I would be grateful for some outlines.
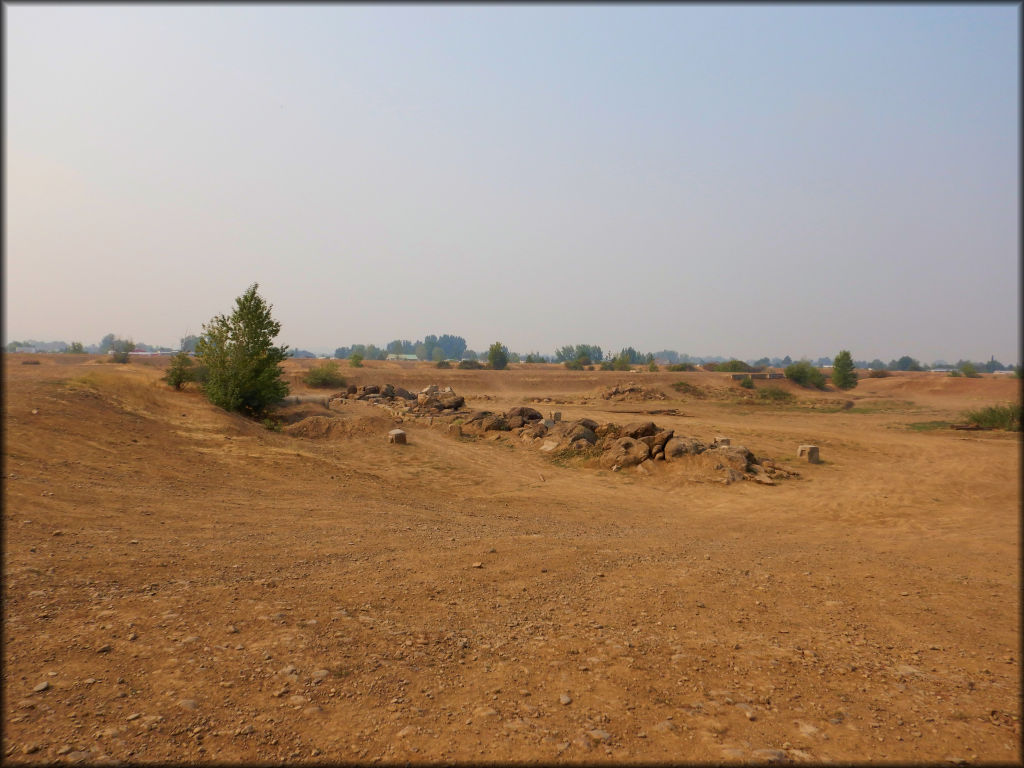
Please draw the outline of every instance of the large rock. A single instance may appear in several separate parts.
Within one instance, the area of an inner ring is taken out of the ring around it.
[[[513,407],[513,408],[506,412],[506,417],[510,419],[517,416],[522,418],[524,422],[538,420],[542,420],[543,416],[540,412],[532,408],[524,406]]]
[[[594,429],[595,434],[601,438],[610,437],[619,437],[621,434],[621,429],[618,424],[610,423],[601,424],[601,425]]]
[[[580,423],[576,423],[569,429],[564,438],[571,443],[581,439],[585,440],[588,444],[593,445],[597,442],[597,437],[592,429]]]
[[[438,401],[442,409],[457,409],[462,407],[465,401],[464,397],[460,396],[449,390],[438,395]]]
[[[721,464],[730,469],[740,472],[748,472],[748,467],[754,460],[753,454],[743,446],[722,446],[710,449],[705,453],[716,458]]]
[[[629,424],[622,428],[621,434],[625,437],[636,439],[647,436],[653,436],[658,433],[658,429],[654,422],[639,422]]]
[[[402,398],[406,400],[415,400],[417,397],[403,387],[397,386],[394,389],[394,396]]]
[[[674,436],[674,430],[668,429],[657,433],[654,437],[652,448],[652,454],[663,450],[665,445]]]
[[[649,449],[647,445],[631,437],[623,437],[616,440],[600,457],[599,464],[605,468],[635,466],[649,457]]]
[[[600,426],[598,422],[588,418],[583,418],[576,421],[576,423],[581,424],[591,430],[596,432],[597,428]]]
[[[491,414],[480,419],[480,427],[484,432],[491,431],[509,431],[509,425],[503,414]]]
[[[672,437],[666,443],[664,447],[664,452],[666,460],[674,460],[687,455],[696,455],[704,452],[705,448],[704,444],[694,438],[678,437]]]

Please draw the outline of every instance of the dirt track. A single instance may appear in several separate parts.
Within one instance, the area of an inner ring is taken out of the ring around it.
[[[801,474],[774,487],[696,479],[660,463],[649,477],[554,463],[511,438],[460,440],[437,428],[407,423],[410,446],[384,444],[394,419],[364,403],[350,402],[333,414],[347,425],[332,438],[303,440],[213,409],[197,392],[174,393],[159,382],[159,364],[108,365],[87,356],[34,356],[42,365],[20,365],[29,356],[5,355],[4,748],[8,760],[233,761],[813,761],[1020,761],[1019,579],[1020,434],[910,429],[906,424],[956,419],[964,408],[1019,399],[1019,380],[910,374],[865,380],[851,393],[797,391],[803,403],[790,407],[746,404],[727,375],[573,372],[551,366],[476,372],[377,362],[343,372],[353,383],[450,384],[474,406],[494,410],[520,404],[619,422],[641,418],[623,411],[677,408],[682,415],[649,418],[704,441],[721,434]],[[668,393],[665,401],[610,403],[597,390],[631,380]],[[796,446],[809,441],[821,446],[821,465],[797,462]],[[669,385],[682,379],[706,390],[703,399],[679,395]],[[292,376],[313,361],[289,361]]]

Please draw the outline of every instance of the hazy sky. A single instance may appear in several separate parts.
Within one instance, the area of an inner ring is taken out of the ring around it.
[[[5,338],[97,342],[107,332],[174,347],[256,281],[284,328],[278,342],[312,350],[453,332],[478,350],[499,339],[524,354],[579,342],[710,355],[818,357],[849,347],[855,358],[1019,359],[1020,206],[1019,7],[1014,5],[461,6],[5,5]]]

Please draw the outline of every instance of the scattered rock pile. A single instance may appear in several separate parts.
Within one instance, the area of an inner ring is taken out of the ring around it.
[[[667,400],[666,395],[662,392],[655,390],[649,390],[633,382],[625,384],[617,384],[610,389],[601,393],[601,397],[607,400],[626,401]]]
[[[382,386],[370,384],[359,387],[350,386],[347,392],[336,395],[331,399],[342,398],[366,401],[372,404],[385,407],[393,413],[400,414],[427,415],[450,415],[459,413],[465,403],[465,399],[454,392],[450,386],[442,388],[435,384],[429,385],[415,395],[402,387],[386,384]]]

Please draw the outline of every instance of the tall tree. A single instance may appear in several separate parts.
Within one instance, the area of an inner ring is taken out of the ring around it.
[[[855,371],[851,353],[847,350],[842,350],[836,355],[833,363],[832,380],[834,385],[839,388],[844,390],[851,389],[857,386],[857,375]]]

